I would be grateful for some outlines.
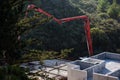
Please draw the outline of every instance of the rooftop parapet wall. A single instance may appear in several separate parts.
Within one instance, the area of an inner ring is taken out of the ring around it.
[[[80,70],[80,66],[78,65],[73,64],[77,62],[75,61],[67,64],[68,68],[68,80],[87,80],[87,72],[83,70]]]
[[[72,66],[76,67],[74,66],[79,66],[80,68],[78,69],[83,70],[90,67],[94,65],[95,64],[89,63],[87,63],[79,60],[75,60],[77,61],[74,61],[68,64],[74,65]]]
[[[97,55],[90,57],[92,58],[104,60],[106,59],[119,60],[120,62],[120,54],[107,52],[102,52],[104,53],[101,53]]]
[[[119,78],[120,80],[120,69],[118,70],[116,70],[116,71],[109,74],[107,75],[112,76]]]
[[[88,63],[78,60],[74,61],[70,63],[66,64],[68,65],[68,80],[88,80],[88,78],[92,76],[93,72],[93,71],[90,67],[94,66],[94,64]]]
[[[103,62],[99,64],[94,66],[93,69],[95,74],[96,73],[101,73],[101,70],[102,72],[104,68],[105,70],[105,62]]]
[[[68,68],[69,66],[68,70],[69,68],[68,73],[69,77],[72,73],[73,74],[73,72],[77,70],[78,72],[79,70],[81,75],[84,70],[87,74],[86,78],[89,79],[89,78],[93,78],[93,72],[94,70],[93,69],[99,70],[98,69],[105,66],[103,65],[105,64],[103,60],[100,60],[89,58],[86,59],[81,61],[79,60],[74,61],[68,64]],[[70,80],[69,78],[68,80]],[[91,61],[92,61],[92,62],[91,63]],[[94,63],[94,61],[95,61],[95,62]],[[96,69],[96,67],[97,67],[97,68]],[[70,70],[70,68],[71,68],[71,69]],[[74,72],[74,74],[75,74],[75,73]],[[83,72],[83,74],[84,74],[84,73]],[[74,75],[72,75],[72,76],[73,76]]]
[[[101,53],[91,57],[92,58],[104,60],[106,57],[106,53],[104,52],[102,53]]]
[[[83,70],[90,67],[94,65],[94,64],[84,62],[79,60],[80,61],[77,61],[73,64],[78,65],[80,66],[80,70]]]
[[[68,74],[69,77],[68,80],[87,80],[87,72],[83,70],[73,69],[71,69],[71,73],[72,71],[71,75]]]
[[[69,63],[72,67],[70,68],[69,66],[68,75],[68,80],[120,80],[120,54],[112,53],[108,52],[105,52],[101,53],[97,55],[87,58],[85,58],[82,60],[77,60],[70,63]]]
[[[88,74],[87,78],[93,78],[93,73],[94,71],[98,72],[99,70],[103,70],[101,69],[105,67],[105,62],[103,60],[99,60],[90,58],[87,60],[91,61],[92,59],[92,61],[96,60],[98,61],[95,61],[95,63],[98,63],[96,64],[95,65],[93,61],[93,63],[94,65],[83,70],[87,71],[87,76]]]
[[[104,74],[93,73],[93,80],[120,80],[116,77],[110,76],[102,75]]]
[[[120,61],[120,54],[115,53],[105,52],[106,54],[106,58],[113,60],[115,60]]]

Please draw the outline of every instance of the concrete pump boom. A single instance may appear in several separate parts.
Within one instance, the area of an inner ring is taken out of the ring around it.
[[[37,8],[35,5],[31,4],[32,5],[28,5],[27,10],[31,10],[29,9],[35,10],[35,11],[43,14],[49,17],[52,17],[53,17],[54,22],[55,20],[58,24],[62,24],[62,23],[71,21],[80,19],[84,20],[84,26],[86,38],[88,51],[89,52],[89,56],[92,56],[93,54],[93,50],[91,37],[90,32],[90,25],[89,18],[88,17],[84,15],[85,16],[80,16],[70,17],[66,18],[58,19],[54,17],[53,16],[53,15],[50,14],[40,8]],[[26,17],[28,13],[29,12],[26,12]]]

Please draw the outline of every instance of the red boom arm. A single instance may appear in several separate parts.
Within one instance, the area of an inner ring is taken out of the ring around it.
[[[35,9],[34,10],[43,14],[49,17],[53,17],[53,20],[60,24],[64,23],[62,22],[67,22],[80,19],[83,19],[85,23],[84,29],[85,29],[86,38],[88,50],[90,56],[94,55],[93,54],[92,42],[90,32],[90,23],[88,17],[84,15],[85,16],[79,16],[71,17],[60,19],[58,19],[54,17],[50,14],[41,9],[36,7],[35,5],[31,4],[32,5],[28,5],[27,10],[31,9]],[[27,16],[27,11],[26,14]]]

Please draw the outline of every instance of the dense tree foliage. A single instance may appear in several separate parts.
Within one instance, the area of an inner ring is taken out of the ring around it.
[[[98,4],[99,3],[97,7],[98,10],[102,12],[106,12],[109,7],[110,4],[108,0],[98,0]]]
[[[37,60],[39,60],[42,64],[43,60],[50,59],[68,59],[69,58],[68,55],[74,50],[72,49],[65,49],[63,50],[59,51],[61,52],[51,51],[44,51],[36,50],[32,50],[23,55],[21,59],[21,62],[27,62]]]
[[[67,23],[62,23],[64,24],[60,25],[53,21],[52,18],[53,17],[49,18],[47,16],[43,15],[32,10],[29,10],[29,15],[25,18],[24,18],[27,5],[30,4],[34,4],[58,18],[70,17],[74,16],[83,15],[88,15],[90,19],[91,23],[91,31],[93,43],[94,54],[97,53],[105,51],[109,51],[120,52],[120,33],[119,35],[120,29],[120,1],[118,0],[28,0],[30,1],[24,0],[26,1],[20,0],[0,0],[0,13],[1,17],[0,22],[0,63],[1,65],[1,60],[5,58],[5,61],[3,60],[3,63],[7,62],[8,63],[13,63],[18,61],[19,62],[17,59],[24,62],[34,60],[40,60],[57,58],[58,59],[76,59],[81,56],[88,56],[88,54],[85,35],[84,28],[84,24],[82,20],[79,20]],[[7,66],[3,67],[0,67],[0,79],[3,80],[28,80],[27,77],[23,71],[17,66]]]
[[[21,53],[22,50],[20,50],[22,45],[22,47],[26,45],[19,44],[19,40],[16,39],[20,38],[21,33],[22,35],[21,40],[27,42],[27,46],[23,49],[30,50],[51,51],[59,52],[62,50],[67,49],[74,48],[73,53],[72,53],[68,55],[72,57],[85,56],[87,55],[87,49],[85,37],[83,21],[81,20],[76,21],[62,24],[63,25],[59,25],[55,22],[51,20],[51,22],[44,24],[40,26],[36,22],[41,24],[42,23],[47,21],[41,18],[45,17],[44,18],[47,16],[40,17],[39,13],[30,12],[30,16],[32,15],[32,17],[28,17],[30,19],[23,19],[17,18],[21,15],[16,15],[21,13],[23,9],[23,7],[19,7],[20,9],[19,11],[17,7],[16,8],[12,8],[12,6],[6,4],[13,4],[11,3],[6,3],[3,1],[4,4],[1,4],[1,15],[5,15],[12,16],[6,18],[2,17],[3,21],[2,23],[5,24],[1,27],[0,31],[2,35],[0,36],[1,38],[1,52],[2,58],[5,54],[5,57],[10,55],[12,56],[16,54],[17,53]],[[25,4],[24,9],[25,10],[27,5],[32,3],[55,16],[55,17],[60,18],[73,16],[82,15],[84,14],[89,16],[91,21],[91,31],[93,42],[93,46],[95,51],[115,51],[120,48],[118,44],[119,44],[119,37],[120,23],[119,25],[120,19],[120,7],[119,0],[88,0],[90,1],[80,0],[77,1],[73,0],[60,0],[56,1],[52,0],[47,1],[45,0],[31,0],[31,2],[28,1],[23,3]],[[28,29],[32,29],[30,30],[29,31],[29,35],[26,31],[23,35],[22,33]],[[3,5],[7,5],[9,7],[7,10],[3,9],[7,7]],[[38,16],[33,16],[33,13],[37,15]],[[35,21],[36,18],[40,18],[36,20]],[[8,53],[9,51],[9,55],[6,55]],[[18,24],[16,26],[15,22],[16,23]],[[10,26],[11,27],[6,27],[6,26]],[[24,28],[22,27],[27,27],[28,28]],[[5,32],[6,30],[6,34],[4,34]],[[19,54],[15,55],[18,56]],[[12,48],[10,46],[11,44]],[[39,27],[34,27],[37,26]],[[3,44],[6,43],[8,44]]]
[[[1,17],[0,22],[1,25],[0,30],[0,54],[1,58],[7,59],[5,60],[9,63],[10,61],[10,63],[15,61],[15,59],[18,59],[20,57],[22,50],[25,45],[24,44],[21,40],[21,35],[27,31],[38,25],[43,24],[43,23],[48,21],[49,19],[45,17],[40,15],[41,14],[26,18],[23,17],[24,15],[25,14],[23,8],[24,10],[24,3],[25,1],[20,0],[14,1],[16,0],[2,0],[0,4],[0,13]],[[38,19],[40,19],[39,21],[35,21]]]
[[[10,66],[0,67],[0,79],[3,80],[31,80],[33,79],[28,79],[28,78],[23,69],[18,66],[17,66],[13,65],[15,66]]]
[[[10,60],[11,56],[13,61],[14,59],[14,58],[18,56],[20,54],[15,54],[19,52],[20,44],[18,44],[19,40],[17,40],[19,35],[18,26],[16,26],[16,24],[19,18],[17,17],[19,17],[22,10],[22,2],[21,0],[17,1],[11,0],[12,1],[6,0],[7,1],[2,0],[0,4],[0,13],[1,17],[0,22],[1,26],[0,27],[0,56],[1,54],[3,58],[3,56],[7,58],[6,59]]]
[[[107,11],[101,11],[104,10],[105,9],[100,8],[103,9],[100,11],[98,11],[96,15],[94,17],[96,16],[92,22],[92,26],[99,28],[99,30],[105,31],[104,32],[105,34],[99,38],[102,38],[103,36],[107,36],[103,39],[104,40],[99,43],[102,44],[102,42],[106,42],[107,41],[107,46],[106,44],[101,46],[103,48],[102,51],[104,50],[105,51],[112,51],[116,52],[116,50],[120,48],[118,44],[119,44],[119,33],[118,31],[120,30],[120,26],[119,22],[120,20],[118,19],[120,19],[119,15],[120,7],[119,3],[115,2],[118,0],[109,0],[106,2],[110,4],[108,5],[103,5],[107,7],[106,10]],[[101,2],[99,2],[97,7],[99,7],[100,4],[101,6]],[[94,37],[95,33],[93,36],[93,40],[95,40],[95,35]],[[95,44],[97,44],[97,42],[92,43]],[[97,48],[95,45],[94,48]],[[105,2],[107,1],[103,1],[103,3]],[[107,37],[107,40],[106,39]]]
[[[119,49],[119,44],[118,46],[119,40],[119,34],[118,32],[120,28],[119,19],[119,12],[120,10],[118,0],[117,1],[116,5],[114,0],[88,0],[90,1],[81,0],[75,1],[77,0],[71,0],[57,1],[51,0],[47,1],[43,0],[37,0],[40,2],[39,6],[37,2],[37,6],[41,8],[54,15],[55,17],[60,18],[74,16],[81,15],[85,14],[89,16],[91,21],[91,32],[92,34],[94,51],[98,53],[98,52],[107,51],[116,51],[116,49]],[[31,42],[31,38],[35,40],[34,44],[32,41],[31,44],[27,48],[33,49],[48,50],[52,51],[50,50],[60,51],[61,49],[70,48],[74,48],[74,50],[72,54],[70,54],[72,57],[85,56],[87,55],[87,48],[86,43],[84,30],[83,25],[84,27],[82,20],[78,20],[78,21],[71,22],[62,24],[63,25],[58,25],[57,23],[53,22],[47,23],[49,24],[42,25],[42,27],[35,28],[35,29],[30,32],[30,34],[28,34],[24,35],[23,39],[29,39]],[[112,7],[113,5],[117,6],[116,8]],[[36,2],[32,1],[32,3],[36,4]],[[37,46],[36,44],[37,42]]]
[[[0,16],[1,14],[0,25],[1,25],[0,28],[0,80],[31,80],[33,79],[28,79],[28,76],[27,76],[25,71],[18,66],[10,65],[16,62],[17,62],[17,60],[21,58],[22,54],[23,52],[24,54],[24,48],[26,45],[25,41],[22,41],[21,39],[21,35],[29,32],[32,28],[36,27],[41,24],[48,22],[50,19],[44,16],[45,15],[38,14],[36,13],[35,15],[31,16],[28,15],[27,18],[24,18],[25,15],[24,14],[25,1],[21,0],[0,0]]]
[[[116,0],[114,0],[113,4],[112,4],[108,10],[109,11],[107,11],[110,16],[111,17],[115,19],[120,19],[120,5],[118,4],[117,4]]]

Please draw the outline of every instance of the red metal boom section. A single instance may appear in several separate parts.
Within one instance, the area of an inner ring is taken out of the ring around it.
[[[53,15],[50,14],[46,12],[40,8],[37,8],[35,5],[31,4],[32,5],[28,5],[27,10],[33,9],[34,10],[37,12],[39,12],[49,17],[52,17],[53,17],[53,20],[54,20],[58,23],[61,24],[61,21],[58,19],[54,17],[53,16]],[[26,17],[28,13],[29,12],[26,12]]]
[[[36,7],[35,5],[31,4],[32,5],[28,5],[27,10],[32,9],[45,15],[49,17],[52,17],[54,18],[52,19],[55,21],[60,24],[64,23],[62,22],[67,22],[75,20],[82,19],[84,20],[84,25],[85,23],[84,27],[86,36],[87,45],[89,54],[91,57],[93,54],[92,42],[90,32],[90,23],[88,17],[84,15],[85,16],[79,16],[71,17],[60,19],[58,19],[54,17],[53,16],[53,15],[50,14],[41,9]],[[26,14],[27,16],[27,11]]]

